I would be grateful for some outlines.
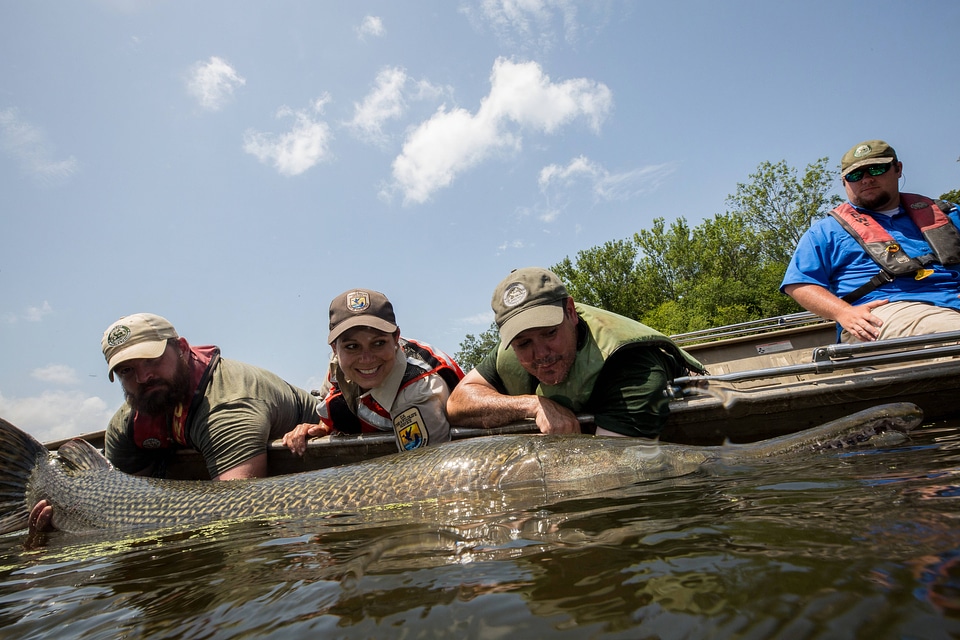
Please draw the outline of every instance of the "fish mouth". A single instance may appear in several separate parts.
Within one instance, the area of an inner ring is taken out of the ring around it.
[[[916,414],[908,413],[901,415],[880,416],[863,424],[858,428],[826,437],[821,441],[811,443],[811,450],[818,451],[859,448],[872,443],[880,439],[885,446],[899,443],[909,440],[909,432],[922,421],[922,412],[918,409]]]

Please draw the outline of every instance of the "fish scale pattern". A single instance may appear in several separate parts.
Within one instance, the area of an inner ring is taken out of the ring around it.
[[[922,412],[914,405],[903,403],[875,407],[800,433],[751,444],[697,447],[651,443],[640,439],[585,436],[486,436],[406,452],[345,466],[285,476],[221,482],[159,480],[128,475],[114,469],[98,451],[83,441],[70,441],[54,455],[34,439],[0,418],[0,444],[6,453],[0,460],[0,533],[26,527],[26,514],[35,502],[46,498],[53,506],[53,523],[60,530],[73,531],[176,527],[218,520],[333,515],[354,515],[374,519],[409,518],[448,519],[470,517],[545,504],[556,497],[601,491],[642,481],[688,474],[710,461],[738,463],[780,455],[853,446],[882,431],[907,432],[922,422]]]

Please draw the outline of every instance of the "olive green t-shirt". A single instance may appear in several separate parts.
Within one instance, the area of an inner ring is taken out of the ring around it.
[[[270,371],[229,359],[221,359],[210,377],[203,401],[188,415],[186,429],[189,441],[203,455],[211,479],[266,451],[268,442],[283,435],[301,423],[317,423],[316,399],[306,391],[288,383]],[[133,436],[132,409],[125,403],[111,419],[105,435],[105,454],[115,467],[129,473],[136,473],[163,459],[170,450],[148,450],[136,446]]]

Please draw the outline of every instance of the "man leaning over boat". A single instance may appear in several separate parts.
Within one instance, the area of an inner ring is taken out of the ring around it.
[[[526,419],[533,419],[542,433],[581,433],[577,413],[591,413],[599,435],[656,437],[664,426],[669,413],[668,398],[663,394],[669,380],[691,372],[704,373],[701,364],[662,334],[634,320],[574,301],[558,277],[546,269],[530,267],[513,271],[497,287],[491,299],[500,340],[475,369],[471,370],[453,391],[446,405],[451,424],[470,427],[495,427]]]
[[[837,322],[840,342],[851,343],[960,330],[960,217],[956,204],[898,191],[904,168],[892,146],[881,140],[868,140],[852,147],[841,159],[841,179],[849,201],[831,211],[829,216],[814,223],[801,237],[780,288],[806,309],[818,315]]]

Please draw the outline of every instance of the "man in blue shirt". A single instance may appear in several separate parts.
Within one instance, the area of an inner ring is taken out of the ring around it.
[[[800,240],[779,288],[811,312],[837,322],[841,342],[859,342],[960,329],[960,220],[956,205],[898,191],[903,166],[892,147],[882,140],[868,140],[853,147],[841,159],[841,177],[849,201],[813,224]]]

